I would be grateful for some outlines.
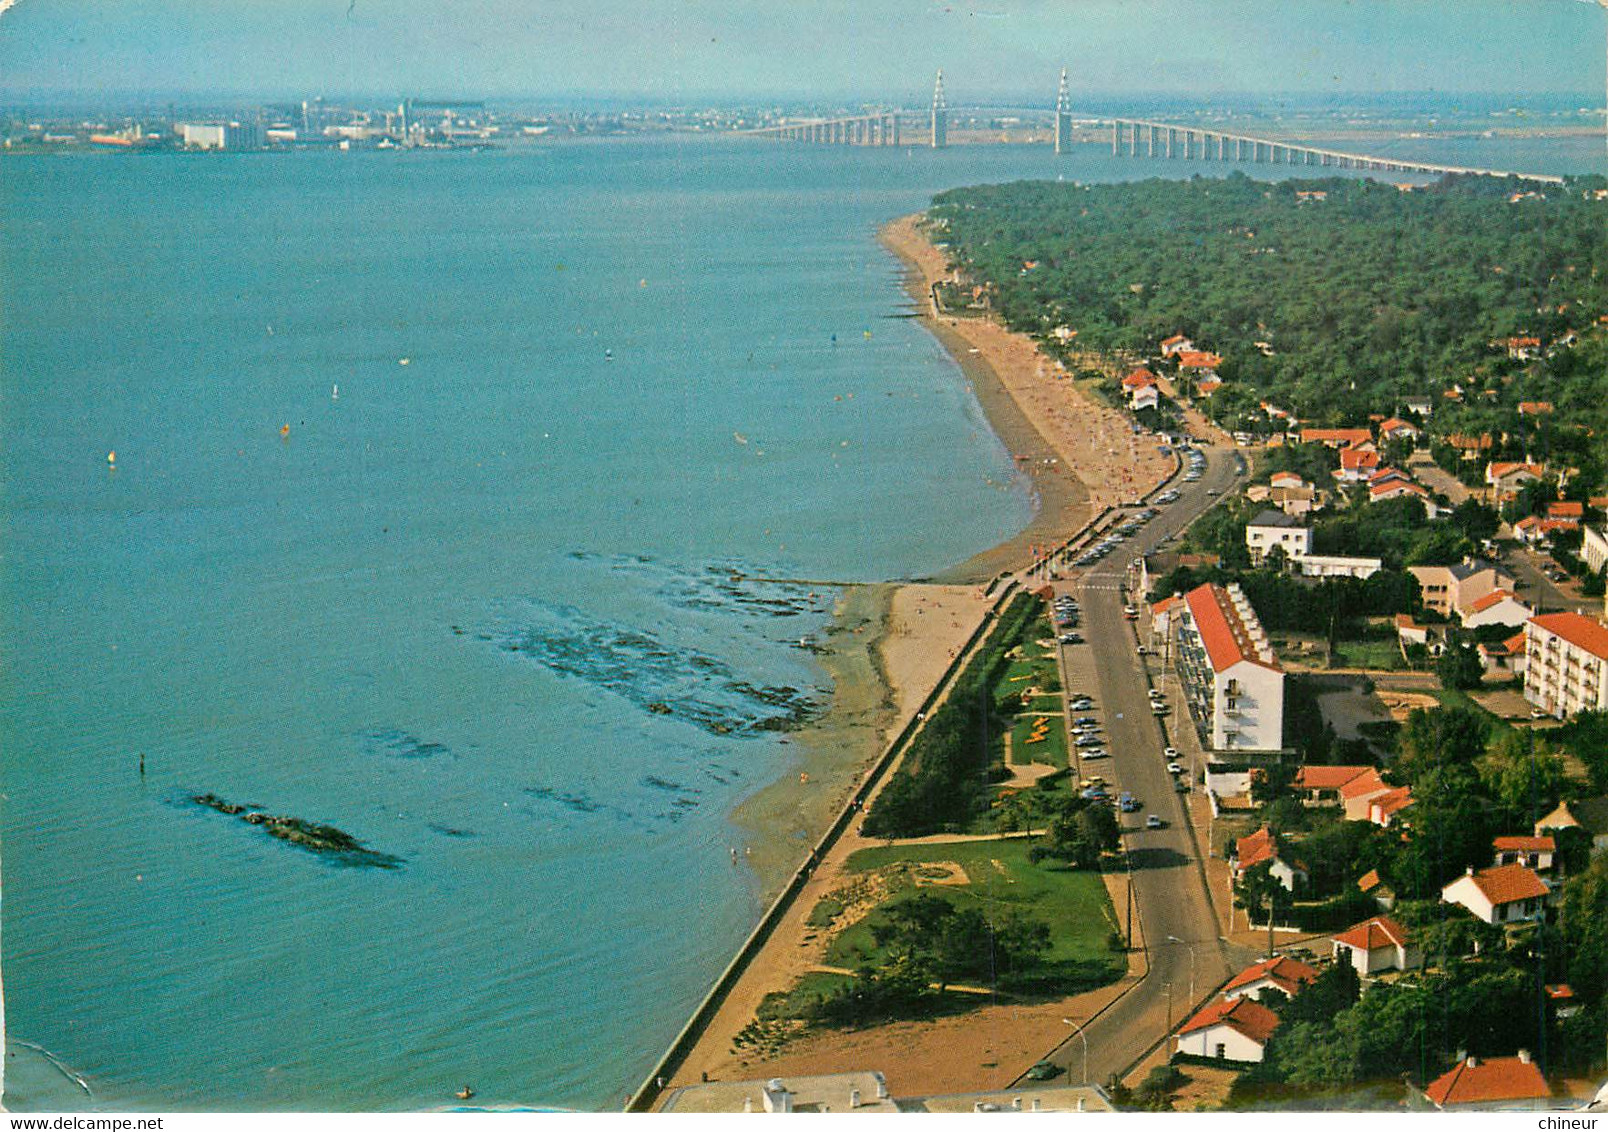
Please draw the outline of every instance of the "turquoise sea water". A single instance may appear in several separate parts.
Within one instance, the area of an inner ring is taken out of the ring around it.
[[[842,581],[918,576],[961,560],[1020,529],[1032,505],[953,364],[914,322],[874,228],[951,185],[1032,177],[1103,180],[1176,171],[1091,150],[1059,161],[1045,149],[843,150],[696,140],[579,143],[508,153],[21,158],[0,162],[0,800],[7,1025],[81,1072],[108,1108],[432,1108],[470,1081],[485,1102],[616,1106],[661,1051],[759,911],[753,880],[730,860],[734,803],[787,770],[790,754],[771,727],[825,700],[825,675],[795,642],[823,627],[830,590],[730,582],[733,570]],[[344,828],[397,866],[319,858],[188,799],[199,792]]]

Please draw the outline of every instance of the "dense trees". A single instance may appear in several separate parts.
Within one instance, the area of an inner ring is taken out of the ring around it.
[[[1269,397],[1317,423],[1346,423],[1412,394],[1437,393],[1455,380],[1467,388],[1464,406],[1448,405],[1447,416],[1513,433],[1515,443],[1540,451],[1562,446],[1597,448],[1607,423],[1602,336],[1588,337],[1539,366],[1510,359],[1490,341],[1526,332],[1549,344],[1571,331],[1584,332],[1608,307],[1608,242],[1602,239],[1603,208],[1573,185],[1510,204],[1511,184],[1456,177],[1411,194],[1371,181],[1339,179],[1266,185],[1235,174],[1225,178],[1089,186],[1036,182],[959,189],[937,196],[932,214],[955,259],[991,288],[993,304],[1015,328],[1042,334],[1058,324],[1077,329],[1079,347],[1149,354],[1161,338],[1180,331],[1223,356],[1224,386],[1212,403],[1255,409],[1258,397]],[[1513,419],[1517,398],[1536,395],[1598,431],[1596,444],[1549,423]],[[1324,200],[1299,198],[1299,189],[1324,191]],[[1476,395],[1486,387],[1507,391],[1495,400]],[[1254,345],[1269,342],[1271,357]]]

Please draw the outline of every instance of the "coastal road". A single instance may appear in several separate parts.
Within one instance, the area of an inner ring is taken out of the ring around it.
[[[1048,1057],[1068,1070],[1070,1081],[1082,1081],[1086,1059],[1089,1082],[1101,1083],[1133,1064],[1235,970],[1255,956],[1221,938],[1202,864],[1205,845],[1198,844],[1162,752],[1168,741],[1148,702],[1149,679],[1137,654],[1136,624],[1123,616],[1130,562],[1191,522],[1237,484],[1239,457],[1231,448],[1206,449],[1208,466],[1197,483],[1175,483],[1182,496],[1109,556],[1057,589],[1076,593],[1081,605],[1085,645],[1067,646],[1067,668],[1093,672],[1097,687],[1074,689],[1094,693],[1112,758],[1088,765],[1087,773],[1100,773],[1141,800],[1139,812],[1121,815],[1134,897],[1150,964],[1147,976],[1078,1034],[1069,1026],[1069,1038]],[[1165,820],[1164,829],[1146,830],[1144,819],[1152,813]]]

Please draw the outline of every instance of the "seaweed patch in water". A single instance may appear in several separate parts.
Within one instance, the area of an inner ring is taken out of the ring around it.
[[[355,838],[334,826],[311,822],[291,816],[268,814],[259,808],[232,803],[214,794],[208,792],[189,796],[190,803],[233,817],[258,828],[272,837],[308,851],[328,857],[352,866],[391,869],[400,868],[403,862],[400,858],[370,849]]]
[[[454,755],[447,745],[437,742],[423,740],[417,736],[399,729],[388,729],[364,733],[360,739],[366,753],[395,758],[414,760]]]
[[[646,711],[676,718],[716,735],[753,736],[761,733],[796,729],[810,720],[819,709],[811,695],[792,686],[756,684],[740,678],[723,660],[699,651],[670,644],[647,631],[593,617],[574,608],[532,600],[509,604],[503,621],[490,633],[500,649],[533,659],[556,673],[614,692]]]
[[[438,835],[456,839],[464,839],[478,837],[475,831],[431,823],[426,827]]]

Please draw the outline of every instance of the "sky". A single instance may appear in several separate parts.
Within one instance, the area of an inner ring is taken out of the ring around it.
[[[1428,91],[1495,94],[1578,93],[1589,105],[1603,105],[1606,9],[1578,0],[977,0],[580,0],[0,0],[0,97],[85,96],[149,92],[257,96],[343,95],[510,97],[598,96],[674,103],[718,98],[893,98],[917,105],[929,97],[934,70],[943,68],[952,103],[995,101],[1053,86],[1063,65],[1076,92],[1307,94]]]

